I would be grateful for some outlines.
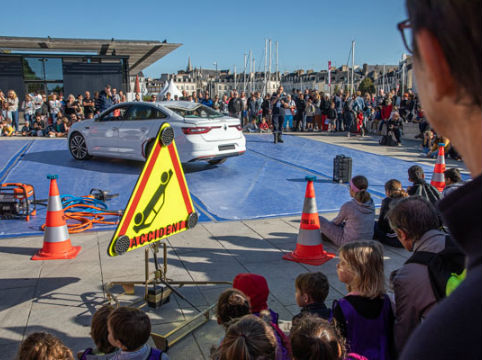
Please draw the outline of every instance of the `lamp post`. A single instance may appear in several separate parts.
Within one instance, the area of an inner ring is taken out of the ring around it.
[[[218,95],[218,66],[217,62],[214,62],[213,64],[215,67],[215,95]]]
[[[49,60],[46,58],[39,58],[38,61],[42,62],[42,66],[43,80],[43,86],[45,94],[47,95],[46,77],[46,70],[45,63]]]

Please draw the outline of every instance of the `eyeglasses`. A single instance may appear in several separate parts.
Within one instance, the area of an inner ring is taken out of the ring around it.
[[[412,26],[411,21],[408,19],[397,24],[397,27],[401,34],[403,42],[407,50],[410,54],[413,54],[413,39]]]

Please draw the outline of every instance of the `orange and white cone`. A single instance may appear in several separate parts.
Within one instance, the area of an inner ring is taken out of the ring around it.
[[[446,168],[445,165],[444,148],[445,144],[443,143],[439,143],[438,146],[439,146],[437,159],[436,162],[433,173],[431,181],[431,185],[438,189],[441,193],[444,189],[446,187],[444,173]]]
[[[70,240],[63,209],[56,180],[59,177],[56,175],[48,175],[47,178],[50,179],[50,186],[47,210],[46,223],[44,231],[44,239],[43,248],[38,251],[37,254],[32,257],[32,260],[44,260],[67,259],[71,259],[75,258],[81,249],[80,245],[73,247]]]
[[[303,263],[311,265],[320,265],[332,259],[335,255],[324,251],[321,239],[320,224],[317,210],[315,194],[313,183],[317,178],[313,176],[308,176],[304,178],[308,181],[306,190],[303,210],[296,247],[294,251],[283,256],[283,259],[291,261]]]

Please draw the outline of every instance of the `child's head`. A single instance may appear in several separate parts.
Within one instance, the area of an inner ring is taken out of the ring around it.
[[[385,183],[385,192],[386,196],[395,199],[405,197],[407,194],[403,189],[400,181],[395,179],[391,179]]]
[[[333,325],[326,320],[314,315],[309,314],[304,316],[291,328],[290,335],[291,344],[293,359],[298,360],[336,360],[344,358],[345,348],[343,338],[339,336]]]
[[[253,315],[247,315],[230,325],[222,342],[216,353],[214,358],[221,360],[241,359],[246,360],[255,360],[259,359],[268,360],[273,360],[276,358],[277,346],[277,341],[272,329],[268,324],[259,318]]]
[[[234,278],[233,283],[233,288],[237,289],[241,291],[246,295],[249,300],[251,308],[251,313],[257,313],[262,311],[268,309],[267,301],[269,293],[268,285],[266,280],[263,276],[255,274],[249,273],[240,273]]]
[[[462,182],[462,178],[460,172],[457,168],[449,168],[444,171],[445,180],[448,186],[449,185],[457,183]]]
[[[223,326],[227,327],[232,320],[237,319],[245,315],[250,314],[250,307],[248,299],[244,293],[236,289],[230,288],[223,291],[219,297],[216,310],[218,323],[223,325]]]
[[[124,351],[131,352],[136,350],[143,346],[148,341],[151,330],[151,325],[150,320],[144,312],[136,308],[124,307],[119,307],[113,311],[108,317],[108,339],[111,345],[119,348]]]
[[[105,305],[95,312],[92,318],[90,334],[98,350],[103,353],[110,353],[114,351],[115,347],[111,345],[108,339],[108,318],[114,309],[111,305]]]
[[[264,117],[263,116],[262,121],[263,124],[266,123],[266,118]]]
[[[424,173],[423,169],[420,166],[416,165],[412,165],[408,170],[408,180],[413,183],[415,183],[420,182],[424,180]]]
[[[53,359],[64,360],[74,360],[71,350],[64,345],[58,338],[50,334],[42,332],[31,333],[22,343],[17,354],[17,360],[49,360]]]
[[[364,297],[375,298],[380,296],[385,293],[384,280],[383,247],[378,242],[372,241],[361,241],[348,243],[342,246],[339,251],[339,255],[340,261],[337,265],[337,272],[339,280],[347,285],[348,290]]]
[[[328,295],[329,289],[329,283],[327,277],[323,273],[319,272],[312,273],[303,273],[297,276],[295,283],[296,291],[296,301],[299,306],[305,306],[314,303],[323,303]]]
[[[367,190],[368,186],[368,182],[367,178],[361,175],[360,175],[353,177],[350,182],[350,195],[356,200],[361,203],[365,203],[369,201],[370,201],[371,197]]]

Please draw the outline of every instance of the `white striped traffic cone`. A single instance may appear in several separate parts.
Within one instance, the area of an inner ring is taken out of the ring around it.
[[[317,210],[315,194],[313,183],[317,178],[313,176],[307,176],[304,178],[308,181],[306,190],[303,210],[296,247],[294,251],[283,256],[283,259],[291,261],[303,263],[311,265],[320,265],[332,259],[335,255],[324,251],[321,239],[320,224]]]
[[[446,184],[445,183],[445,179],[444,175],[445,169],[445,165],[444,150],[445,144],[443,143],[439,143],[438,146],[439,146],[437,159],[436,162],[433,173],[431,181],[431,185],[438,189],[441,193],[444,189]]]
[[[47,210],[46,223],[44,233],[44,239],[43,248],[38,251],[37,254],[32,257],[32,260],[43,260],[66,259],[71,259],[75,258],[81,249],[80,245],[73,247],[70,240],[63,209],[56,180],[59,177],[56,175],[48,175],[47,178],[50,179],[50,186]]]

